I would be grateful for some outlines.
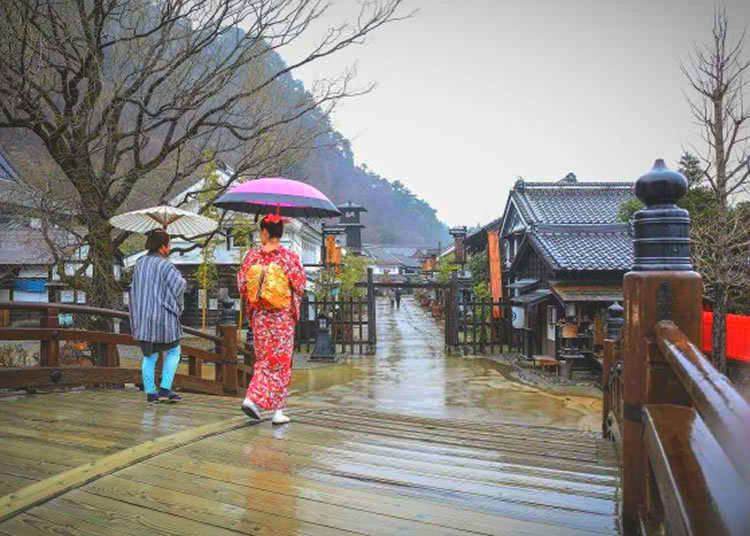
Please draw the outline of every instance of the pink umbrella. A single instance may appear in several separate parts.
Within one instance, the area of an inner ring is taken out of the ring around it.
[[[264,178],[252,180],[234,187],[218,199],[214,204],[218,208],[240,212],[261,214],[277,212],[277,206],[280,216],[321,218],[338,216],[342,214],[327,197],[311,185],[301,182],[283,178]]]

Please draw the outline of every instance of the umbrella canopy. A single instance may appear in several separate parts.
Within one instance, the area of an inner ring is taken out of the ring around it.
[[[249,181],[234,187],[218,199],[214,204],[218,208],[240,212],[261,214],[276,212],[277,206],[281,216],[299,217],[322,218],[340,216],[341,212],[336,207],[325,195],[311,185],[301,182],[283,178],[265,178]]]
[[[169,206],[158,206],[121,214],[109,219],[110,224],[119,229],[144,234],[157,229],[164,229],[169,235],[181,235],[187,237],[191,237],[209,233],[215,230],[218,226],[217,222],[195,213]]]

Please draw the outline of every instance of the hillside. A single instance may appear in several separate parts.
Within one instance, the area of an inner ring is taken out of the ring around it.
[[[299,136],[303,141],[276,163],[258,172],[267,175],[276,174],[308,182],[321,190],[337,204],[349,201],[362,205],[369,211],[363,215],[364,241],[386,244],[401,244],[435,246],[438,241],[449,242],[447,227],[437,219],[435,210],[399,181],[381,176],[367,166],[356,166],[349,139],[331,127],[327,110],[317,108],[300,118],[290,130],[279,135],[290,137]],[[77,198],[75,190],[39,141],[28,131],[0,129],[0,149],[4,150],[26,180],[40,186],[51,186],[58,196]],[[285,73],[279,76],[259,100],[258,108],[272,101],[271,110],[280,115],[301,106],[313,90],[305,87],[302,82]],[[175,162],[167,162],[164,168],[138,183],[119,211],[133,210],[158,203],[175,168]],[[263,61],[238,74],[226,88],[226,93],[257,77],[282,72],[286,67],[284,60],[273,50],[263,56]],[[244,157],[238,147],[214,147],[231,168]],[[221,56],[221,47],[226,47],[242,37],[242,31],[235,28],[215,43],[216,53]],[[196,172],[172,186],[171,194],[179,192],[201,178]],[[160,131],[154,131],[145,150],[159,146]],[[133,121],[132,117],[125,116],[124,121]]]

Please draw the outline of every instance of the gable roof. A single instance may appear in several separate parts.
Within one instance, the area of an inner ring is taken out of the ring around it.
[[[555,183],[518,181],[511,192],[510,196],[527,225],[540,224],[602,224],[617,223],[617,208],[624,202],[633,199],[633,182],[574,182],[564,179]]]
[[[515,229],[502,229],[504,234],[513,230],[526,230],[540,224],[613,224],[618,222],[617,211],[621,204],[635,197],[633,192],[634,182],[620,181],[604,181],[578,182],[574,174],[570,173],[562,179],[554,182],[528,182],[522,179],[517,180],[507,199],[502,216],[489,223],[467,237],[465,243],[469,249],[478,250],[486,246],[487,232],[507,225],[507,219],[517,212],[521,220]]]
[[[633,243],[628,224],[612,224],[610,225],[540,225],[527,235],[527,241],[555,271],[607,271],[624,272],[630,270],[633,262]]]

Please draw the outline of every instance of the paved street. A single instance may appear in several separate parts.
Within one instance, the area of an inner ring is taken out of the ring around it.
[[[296,370],[292,389],[299,393],[299,398],[306,401],[334,404],[346,408],[357,408],[428,417],[495,422],[511,422],[595,430],[600,428],[601,398],[553,395],[511,380],[508,368],[489,359],[447,356],[444,351],[444,337],[440,326],[410,297],[404,297],[400,309],[392,309],[387,299],[380,299],[377,304],[378,347],[376,356],[347,358],[342,365],[313,370]]]

